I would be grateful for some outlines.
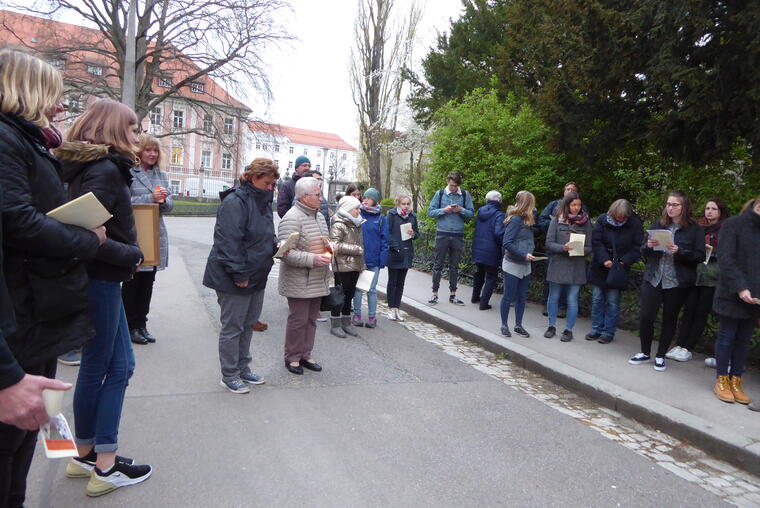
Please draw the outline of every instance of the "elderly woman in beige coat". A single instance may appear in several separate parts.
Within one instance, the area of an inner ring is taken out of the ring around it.
[[[319,316],[321,298],[329,293],[330,269],[331,255],[327,253],[326,244],[329,232],[324,216],[319,212],[320,200],[322,193],[319,181],[311,177],[305,177],[298,180],[295,186],[295,201],[293,205],[283,217],[278,227],[278,237],[281,242],[285,242],[294,231],[300,234],[297,245],[284,256],[280,265],[278,287],[279,293],[288,299],[289,312],[287,321],[284,354],[286,367],[292,374],[303,375],[304,368],[314,371],[321,371],[322,367],[312,359],[312,352],[316,330],[316,320]]]

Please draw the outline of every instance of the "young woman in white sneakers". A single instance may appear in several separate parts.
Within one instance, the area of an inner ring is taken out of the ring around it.
[[[75,435],[79,456],[68,464],[66,474],[70,477],[89,477],[86,494],[93,497],[102,495],[121,487],[139,483],[151,476],[152,468],[148,465],[135,465],[132,460],[117,457],[119,424],[127,385],[135,367],[130,334],[121,294],[121,283],[131,279],[143,256],[138,246],[130,192],[132,177],[131,170],[135,163],[139,129],[135,113],[129,108],[112,100],[102,99],[91,105],[73,124],[67,133],[67,141],[55,152],[62,162],[64,179],[69,185],[69,196],[73,198],[92,192],[113,217],[105,223],[107,236],[106,242],[98,249],[95,259],[87,261],[89,304],[95,336],[83,346],[81,363],[73,402],[75,426]]]
[[[411,211],[412,207],[411,197],[405,194],[400,194],[395,200],[395,208],[389,210],[387,223],[389,240],[388,265],[387,301],[389,309],[388,317],[392,320],[400,321],[404,320],[399,311],[400,304],[403,293],[405,280],[408,270],[412,266],[414,255],[413,241],[419,237],[418,223],[416,215]],[[413,234],[411,238],[403,239],[401,230],[403,226],[407,230],[410,223]]]
[[[690,289],[694,286],[697,278],[697,265],[705,260],[705,247],[703,230],[692,217],[692,205],[685,193],[676,190],[668,195],[661,217],[650,226],[649,230],[669,230],[674,241],[669,245],[661,245],[651,234],[642,248],[642,254],[646,260],[646,267],[640,297],[640,330],[641,352],[633,356],[629,361],[633,366],[649,362],[652,342],[654,338],[654,323],[661,306],[663,310],[659,345],[656,353],[654,369],[658,371],[666,371],[665,356],[676,331],[678,316]]]

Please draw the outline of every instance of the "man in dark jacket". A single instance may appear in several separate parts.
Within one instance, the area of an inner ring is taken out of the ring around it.
[[[486,204],[478,210],[472,245],[472,260],[476,265],[477,271],[473,277],[473,284],[472,303],[479,303],[480,310],[486,310],[492,308],[489,304],[490,298],[497,283],[502,259],[502,243],[504,228],[503,222],[505,215],[500,208],[502,196],[498,191],[492,190],[486,194]]]
[[[311,164],[309,158],[303,155],[297,157],[294,164],[295,168],[294,173],[291,179],[285,182],[279,190],[277,198],[277,207],[278,215],[282,218],[288,210],[292,207],[295,194],[295,185],[298,179],[302,177],[305,172],[311,168]]]

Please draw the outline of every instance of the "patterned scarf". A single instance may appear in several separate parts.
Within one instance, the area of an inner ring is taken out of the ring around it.
[[[409,215],[409,213],[406,209],[396,208],[397,212],[400,217],[405,218]]]
[[[582,210],[580,214],[568,214],[567,221],[570,224],[585,225],[589,221],[589,217],[587,213]]]
[[[620,222],[614,220],[614,219],[610,214],[606,214],[606,220],[609,225],[616,227],[620,227],[626,224],[628,220],[628,218],[627,218]]]
[[[366,213],[376,215],[381,213],[382,212],[382,208],[379,204],[373,207],[366,206],[362,204],[360,207],[361,211],[366,212]]]

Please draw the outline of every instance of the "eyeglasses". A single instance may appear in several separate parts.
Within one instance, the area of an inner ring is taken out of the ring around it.
[[[680,203],[666,203],[666,207],[669,208],[677,208],[682,206],[682,204]]]

